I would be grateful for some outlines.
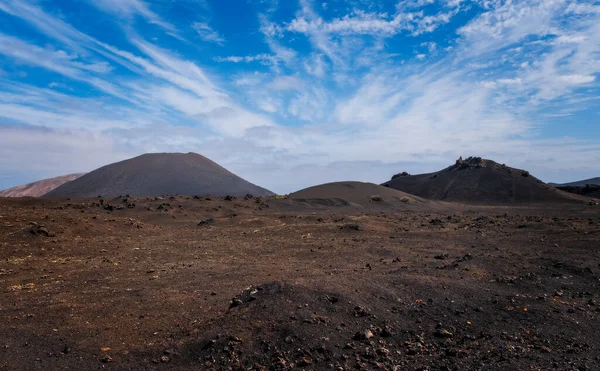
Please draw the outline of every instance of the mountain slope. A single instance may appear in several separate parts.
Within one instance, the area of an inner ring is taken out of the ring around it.
[[[453,165],[443,170],[428,174],[413,175],[401,174],[382,185],[429,199],[484,204],[519,204],[537,202],[565,202],[584,201],[577,196],[557,190],[532,176],[526,171],[509,167],[492,161],[475,157],[471,157],[465,160],[460,159]]]
[[[587,185],[595,185],[600,186],[600,177],[596,177],[590,179],[572,182],[560,184],[554,183],[549,183],[549,185],[551,185],[555,187],[584,187]]]
[[[588,184],[584,186],[561,186],[555,187],[559,190],[575,194],[582,196],[594,198],[600,198],[600,185]]]
[[[432,201],[423,199],[397,190],[384,187],[376,184],[350,181],[323,184],[300,190],[290,194],[288,197],[293,200],[307,203],[311,205],[330,206],[347,206],[370,207],[412,207],[419,205],[431,204]]]
[[[165,194],[193,195],[200,194],[225,195],[244,195],[249,193],[257,196],[272,195],[272,192],[248,182],[203,156],[193,153],[155,153],[143,155],[123,161],[104,166],[85,175],[46,194],[45,197],[95,197],[99,195],[106,197],[115,197],[120,195],[153,196]]]
[[[40,197],[47,193],[64,184],[82,176],[86,173],[75,173],[42,180],[23,185],[17,186],[1,191],[0,192],[0,197]]]

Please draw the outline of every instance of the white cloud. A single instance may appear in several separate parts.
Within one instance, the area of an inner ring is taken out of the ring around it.
[[[562,44],[565,43],[573,43],[577,44],[586,42],[587,37],[584,35],[572,34],[574,35],[561,35],[556,38],[556,43]]]
[[[218,44],[223,44],[225,41],[224,37],[212,28],[208,23],[202,22],[195,22],[191,27],[195,30],[202,40],[209,42],[212,42]]]
[[[322,54],[315,54],[311,59],[307,59],[304,63],[304,67],[307,73],[315,76],[321,78],[325,76],[327,65],[324,59]]]
[[[269,84],[269,88],[276,91],[293,90],[297,90],[303,87],[304,83],[302,80],[297,77],[293,76],[278,76]]]
[[[567,13],[571,13],[581,15],[596,14],[600,14],[600,5],[596,5],[589,3],[580,3],[576,1],[575,1],[571,3],[570,3],[567,9]]]
[[[595,76],[587,75],[562,75],[564,76],[560,76],[560,79],[565,82],[569,84],[577,85],[590,83],[595,81],[596,80]]]
[[[368,13],[361,11],[355,11],[354,15],[347,15],[341,18],[337,18],[328,22],[319,17],[308,18],[306,15],[295,18],[285,29],[286,31],[309,34],[313,33],[337,34],[346,35],[355,34],[372,35],[391,36],[403,31],[407,31],[415,35],[434,31],[438,27],[443,24],[447,23],[454,14],[454,12],[441,13],[430,16],[425,15],[421,12],[411,13],[399,13],[393,17],[389,17],[387,14],[375,13]],[[275,28],[268,31],[275,34]],[[309,6],[305,4],[305,8]]]
[[[529,1],[518,1],[498,2],[491,9],[472,20],[457,31],[463,38],[465,47],[463,53],[470,55],[497,50],[507,47],[521,40],[530,35],[540,36],[553,35],[557,33],[558,29],[554,22],[555,17],[564,11],[565,0],[533,0]]]
[[[123,99],[127,99],[127,96],[116,86],[108,82],[88,76],[86,72],[97,72],[104,73],[110,71],[110,66],[105,62],[88,64],[74,60],[62,51],[57,51],[50,49],[44,49],[12,37],[0,33],[0,53],[22,63],[43,68],[89,84],[104,92]]]
[[[111,162],[122,160],[132,156],[135,152],[125,150],[114,140],[106,136],[85,131],[71,131],[8,127],[0,126],[0,168],[7,173],[19,173],[25,170],[32,175],[32,180],[62,175],[75,172],[87,172]]]
[[[266,54],[261,54],[246,56],[239,56],[217,57],[212,58],[217,62],[244,63],[258,62],[262,64],[269,65],[278,63],[279,59],[276,55]]]
[[[432,7],[429,1],[415,0],[403,3],[395,14],[379,12],[377,5],[326,18],[322,8],[304,0],[293,18],[275,23],[259,15],[265,49],[246,55],[205,56],[201,59],[228,64],[228,75],[218,75],[221,65],[202,66],[178,43],[178,53],[143,40],[133,28],[118,48],[82,33],[61,20],[24,1],[0,0],[0,10],[26,21],[51,41],[41,45],[9,35],[0,35],[0,53],[27,71],[33,65],[62,75],[61,84],[71,79],[96,87],[98,97],[85,99],[65,89],[36,89],[26,84],[0,78],[0,159],[17,157],[18,144],[44,157],[44,168],[58,167],[63,173],[78,171],[148,151],[198,151],[254,182],[284,192],[323,181],[350,179],[382,182],[399,169],[414,166],[413,172],[440,169],[461,154],[489,157],[515,166],[526,165],[536,175],[554,175],[557,171],[584,171],[600,164],[600,144],[586,139],[542,139],[538,134],[549,117],[556,121],[586,107],[597,107],[597,77],[600,72],[600,24],[595,8],[564,0],[492,1],[478,2],[484,11],[472,18],[456,35],[445,31],[444,38],[414,36],[435,31],[468,5],[464,2],[444,0]],[[111,11],[122,13],[121,23],[137,15],[152,20],[128,0]],[[224,38],[205,23],[199,28],[211,42],[224,42]],[[9,163],[0,161],[0,169],[14,171],[28,162]],[[44,138],[53,143],[49,149],[34,150]],[[68,155],[82,161],[72,166],[65,165]],[[106,150],[114,157],[94,159]],[[81,142],[90,142],[89,155]],[[159,3],[149,3],[156,12]],[[568,9],[572,17],[561,16]],[[405,42],[411,47],[397,48]]]
[[[136,15],[142,16],[144,18],[149,22],[155,24],[160,27],[169,32],[174,34],[178,31],[173,25],[163,20],[154,12],[153,12],[145,2],[141,0],[88,0],[91,4],[108,13],[114,14],[120,17],[127,18],[131,18]]]
[[[510,79],[508,78],[504,78],[502,79],[498,79],[496,82],[500,84],[507,85],[518,85],[522,84],[522,80],[519,78],[514,78]]]

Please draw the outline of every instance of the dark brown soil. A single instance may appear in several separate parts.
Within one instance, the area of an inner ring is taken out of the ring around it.
[[[272,192],[248,182],[203,156],[193,153],[154,153],[143,155],[127,160],[105,166],[93,171],[46,194],[45,197],[94,197],[98,196],[109,197],[116,197],[120,195],[147,195],[155,196],[167,194],[195,195],[199,194],[228,195],[241,196],[248,194],[259,196],[273,195]]]
[[[357,370],[594,370],[600,362],[600,218],[598,206],[549,204],[538,207],[494,207],[426,204],[402,212],[374,202],[361,207],[314,207],[291,200],[187,197],[90,199],[0,199],[0,370],[140,370]]]
[[[426,174],[397,176],[382,185],[428,199],[489,205],[490,204],[519,204],[542,203],[586,202],[586,200],[562,191],[548,185],[531,175],[527,171],[513,168],[488,160],[476,158],[471,158],[463,160],[459,160],[456,164],[437,172]]]
[[[80,177],[86,173],[76,173],[42,180],[23,185],[18,186],[7,189],[0,192],[0,197],[40,197],[47,193],[64,184]]]

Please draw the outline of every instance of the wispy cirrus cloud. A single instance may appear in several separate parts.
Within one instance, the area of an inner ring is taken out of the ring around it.
[[[270,65],[275,64],[279,62],[279,58],[275,55],[269,54],[256,54],[258,55],[242,56],[215,57],[214,56],[214,60],[218,62],[243,63],[259,62],[266,65]]]
[[[202,40],[219,44],[223,44],[225,42],[225,38],[212,28],[208,23],[202,22],[194,22],[192,27],[200,37]]]
[[[242,4],[244,15],[258,9],[248,20],[227,31],[214,26],[228,24],[217,4],[206,14],[193,15],[200,23],[179,19],[163,4],[130,0],[111,6],[114,0],[100,0],[96,17],[113,20],[128,30],[117,37],[81,32],[76,18],[55,16],[62,4],[0,0],[0,21],[19,20],[32,29],[26,36],[4,31],[0,36],[0,54],[5,72],[0,81],[0,158],[16,154],[20,146],[33,149],[44,136],[59,146],[37,151],[48,163],[63,172],[85,171],[105,160],[95,159],[103,150],[113,152],[115,160],[150,151],[198,151],[253,181],[283,193],[318,182],[348,179],[382,182],[401,167],[412,172],[435,170],[460,155],[486,156],[512,165],[529,167],[535,174],[554,180],[600,170],[600,142],[593,135],[568,138],[569,130],[556,130],[597,105],[599,95],[600,53],[600,13],[596,4],[563,0],[505,1],[411,0],[390,4],[366,2],[333,3],[323,6],[315,1],[303,0],[290,12],[280,11],[278,2],[254,1]],[[133,22],[138,17],[168,33],[175,31],[185,40],[202,39],[205,43],[193,43],[143,33],[150,26]],[[596,111],[585,117],[590,131],[599,119]],[[79,159],[72,167],[52,163],[65,160],[69,155]],[[45,71],[43,83],[34,81],[38,69]],[[80,141],[90,141],[90,153],[86,155]],[[0,161],[0,168],[15,171],[15,166]],[[15,78],[22,69],[32,76]]]
[[[120,18],[131,19],[139,15],[149,22],[162,28],[172,34],[177,33],[177,28],[173,25],[163,20],[158,14],[151,10],[148,4],[142,0],[89,0],[90,4],[100,9],[105,12],[115,15]]]

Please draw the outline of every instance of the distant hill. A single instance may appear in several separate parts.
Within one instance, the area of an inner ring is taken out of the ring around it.
[[[297,201],[306,203],[311,205],[328,206],[356,206],[365,207],[374,206],[378,207],[383,206],[398,206],[407,207],[433,203],[429,200],[426,200],[403,192],[371,183],[367,183],[351,181],[322,184],[307,188],[290,194],[287,198]]]
[[[555,187],[559,190],[579,195],[587,197],[596,198],[600,198],[600,185],[591,184],[587,184],[584,186],[561,186]]]
[[[556,183],[549,183],[549,185],[551,185],[555,187],[584,187],[587,185],[595,185],[600,186],[600,177],[596,177],[596,178],[587,179],[587,180],[576,181],[568,183],[564,183],[560,184]]]
[[[152,153],[104,166],[89,173],[46,194],[45,197],[95,197],[99,195],[105,197],[114,197],[128,194],[134,196],[156,196],[166,194],[195,195],[230,195],[235,196],[249,194],[260,196],[272,195],[272,192],[248,182],[203,156],[195,153]]]
[[[23,185],[17,186],[1,191],[0,192],[0,197],[40,197],[47,193],[64,184],[82,176],[86,173],[75,173],[42,180]]]
[[[584,201],[578,197],[561,191],[544,183],[531,175],[527,171],[513,168],[488,160],[475,157],[471,157],[464,160],[460,158],[454,165],[440,171],[428,174],[412,175],[405,173],[395,175],[390,181],[384,182],[384,186],[410,193],[427,199],[482,204],[518,204],[538,202],[563,202]]]

